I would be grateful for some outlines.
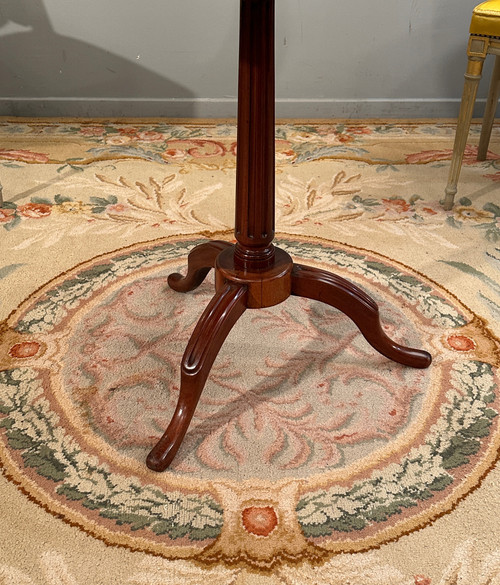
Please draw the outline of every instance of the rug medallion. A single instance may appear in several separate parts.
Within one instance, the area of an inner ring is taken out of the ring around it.
[[[191,427],[171,469],[160,475],[146,469],[144,456],[166,428],[178,397],[180,359],[195,323],[214,292],[210,278],[191,294],[174,293],[166,284],[167,274],[185,270],[186,255],[200,239],[170,238],[135,245],[75,267],[33,294],[4,322],[0,360],[0,454],[7,473],[37,504],[106,542],[171,558],[193,558],[204,563],[246,564],[264,569],[289,560],[320,560],[335,553],[368,550],[428,524],[449,511],[477,485],[494,463],[500,442],[498,381],[499,343],[482,320],[448,292],[423,276],[388,258],[356,248],[317,239],[281,236],[279,243],[298,262],[327,269],[358,284],[378,302],[385,331],[398,343],[429,350],[434,362],[428,370],[416,370],[391,362],[373,350],[347,316],[323,304],[293,297],[276,307],[246,312],[229,335],[215,363]]]

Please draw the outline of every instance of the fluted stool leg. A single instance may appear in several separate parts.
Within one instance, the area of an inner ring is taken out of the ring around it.
[[[486,160],[488,148],[497,107],[500,94],[500,56],[496,55],[495,64],[491,80],[489,92],[484,116],[478,150],[477,160],[482,161]]]
[[[474,57],[469,57],[465,80],[463,93],[454,144],[452,158],[447,185],[445,191],[445,198],[443,206],[446,210],[450,210],[453,206],[455,195],[457,191],[457,186],[471,122],[478,87],[482,72],[484,62],[484,58]]]

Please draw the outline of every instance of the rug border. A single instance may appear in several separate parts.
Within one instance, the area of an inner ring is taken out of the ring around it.
[[[361,542],[347,541],[317,544],[330,559],[333,555],[363,552],[378,549],[385,544],[398,541],[402,537],[424,529],[455,510],[466,497],[478,489],[500,458],[499,446],[497,441],[488,450],[487,462],[475,469],[474,480],[467,481],[444,501],[439,504],[440,512],[436,504],[409,520],[406,530],[396,532],[395,527],[388,527],[376,535]],[[174,546],[164,550],[162,545],[157,546],[150,541],[138,543],[137,538],[129,539],[127,535],[114,532],[109,533],[107,529],[97,526],[90,527],[88,517],[82,521],[74,517],[74,511],[68,511],[64,505],[50,509],[54,504],[53,500],[48,506],[44,493],[32,485],[30,489],[37,495],[30,493],[25,485],[27,478],[18,473],[17,467],[6,452],[7,460],[4,469],[4,476],[32,501],[56,517],[111,546],[120,546],[132,551],[139,551],[169,559],[193,559],[199,555],[200,551],[193,551],[193,547]],[[93,257],[81,262],[53,278],[33,292],[16,307],[0,325],[0,331],[10,323],[14,316],[28,303],[32,302],[33,297],[38,296],[81,266],[111,257],[119,253],[145,246],[153,246],[164,243],[197,239],[207,239],[209,235],[199,233],[165,236],[134,243]],[[395,263],[402,268],[423,278],[445,292],[461,307],[471,315],[479,319],[483,327],[494,340],[498,339],[487,326],[487,321],[472,311],[452,293],[432,279],[406,264],[375,251],[334,240],[315,236],[302,236],[279,231],[277,238],[311,242],[327,247],[333,247],[337,244],[357,252],[375,255],[385,260]],[[232,229],[214,233],[209,236],[231,240]],[[304,481],[300,481],[299,492],[305,493]],[[173,487],[177,482],[165,482]],[[301,562],[304,558],[300,555],[296,562]],[[256,482],[264,486],[266,482]],[[252,485],[256,484],[255,480],[251,480]],[[224,565],[229,563],[221,559]],[[296,561],[288,559],[291,563]]]

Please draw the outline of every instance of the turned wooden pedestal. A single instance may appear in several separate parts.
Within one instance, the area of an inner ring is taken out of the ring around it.
[[[188,256],[187,275],[171,274],[167,282],[175,291],[188,292],[199,286],[211,269],[215,269],[216,293],[196,325],[181,362],[181,382],[179,398],[173,417],[164,434],[148,455],[147,464],[151,470],[164,471],[173,460],[188,428],[212,365],[225,339],[233,326],[245,310],[269,307],[284,302],[291,294],[321,301],[339,309],[354,321],[366,339],[378,352],[399,363],[416,368],[426,368],[431,362],[431,356],[425,351],[401,346],[395,343],[383,332],[376,303],[358,287],[342,278],[328,272],[294,263],[286,252],[274,246],[275,178],[275,114],[274,45],[274,0],[240,0],[240,34],[236,192],[235,245],[222,241],[212,241],[196,246]]]

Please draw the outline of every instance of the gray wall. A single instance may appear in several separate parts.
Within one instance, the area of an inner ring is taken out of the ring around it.
[[[0,0],[0,115],[226,117],[236,114],[238,30],[239,1],[231,0]],[[453,117],[457,116],[466,62],[465,54],[471,11],[479,0],[277,0],[276,67],[278,117]],[[486,78],[479,91],[484,98],[488,82]],[[491,71],[490,62],[485,68],[485,79]]]

